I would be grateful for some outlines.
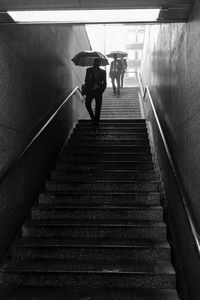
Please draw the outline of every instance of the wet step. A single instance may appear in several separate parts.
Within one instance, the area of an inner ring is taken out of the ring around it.
[[[120,116],[118,115],[111,115],[113,116],[109,115],[106,115],[102,116],[103,121],[104,120],[113,118],[111,119],[113,120],[118,119],[119,117],[123,120],[124,118],[124,121],[127,117],[128,116],[124,113],[125,114]],[[139,118],[140,116],[140,115],[138,112],[137,114],[135,113],[129,116],[130,117],[134,118],[132,119]]]
[[[162,241],[166,241],[166,225],[162,222],[146,220],[104,220],[54,220],[32,220],[28,221],[23,225],[22,230],[22,235],[25,237],[53,237],[90,238],[94,237],[105,238],[135,238],[158,239],[158,238]]]
[[[101,161],[99,160],[117,161],[117,160],[121,161],[125,160],[126,161],[137,161],[135,160],[144,161],[152,161],[152,157],[150,154],[144,153],[126,153],[120,152],[122,153],[111,152],[97,153],[93,152],[89,152],[87,153],[73,153],[66,155],[63,153],[62,157],[60,159],[61,162],[70,161],[74,161],[78,162],[85,161]]]
[[[91,182],[67,182],[47,181],[45,187],[46,187],[46,191],[52,191],[50,192],[57,191],[62,191],[66,192],[75,191],[91,191],[89,192],[95,191],[99,191],[99,192],[103,191],[128,192],[150,191],[159,191],[159,187],[160,183],[157,181],[103,181],[97,180],[99,181]]]
[[[22,300],[33,299],[42,300],[46,299],[63,300],[75,300],[79,299],[84,300],[143,300],[178,300],[179,298],[175,289],[159,289],[129,288],[107,288],[98,289],[74,287],[75,288],[57,287],[36,287],[32,286],[28,287],[12,287],[14,286],[8,288],[4,295],[6,294],[3,299]]]
[[[137,106],[133,105],[129,105],[123,104],[124,105],[116,106],[114,105],[109,107],[105,105],[102,105],[101,115],[105,113],[111,113],[113,112],[118,113],[119,117],[120,115],[120,113],[127,113],[131,112],[133,114],[137,112],[140,113],[140,108],[137,104]]]
[[[149,147],[149,141],[145,139],[146,140],[136,139],[104,139],[102,144],[102,141],[101,139],[86,139],[82,138],[82,140],[80,137],[75,139],[71,139],[68,141],[68,145],[71,146],[87,147],[88,146],[98,146],[98,147],[103,145],[106,146],[136,146]]]
[[[134,115],[134,112],[139,112],[140,114],[140,107],[138,105],[136,106],[132,104],[133,105],[128,105],[124,104],[119,106],[118,107],[114,105],[109,107],[109,109],[107,106],[103,105],[102,106],[101,114],[104,114],[104,112],[115,112],[119,114],[119,116],[121,112],[125,112],[129,113],[130,110]]]
[[[117,123],[122,125],[123,124],[128,124],[126,123],[131,124],[129,123],[134,124],[146,124],[146,120],[144,119],[128,119],[128,118],[125,120],[120,120],[122,119],[114,120],[100,120],[100,125],[103,124],[115,124]],[[83,119],[78,121],[78,124],[90,124],[91,122],[92,121],[85,119]]]
[[[111,145],[113,144],[107,145],[100,145],[96,146],[92,144],[94,143],[90,143],[90,145],[84,146],[84,148],[80,145],[78,145],[78,144],[74,146],[69,144],[68,142],[67,147],[64,148],[62,152],[62,155],[76,153],[80,154],[80,153],[84,154],[89,152],[96,153],[105,153],[109,152],[116,153],[123,153],[123,152],[127,154],[132,153],[141,153],[150,154],[150,149],[149,145]]]
[[[37,207],[33,207],[31,213],[32,219],[90,219],[94,219],[103,220],[108,219],[115,220],[119,219],[124,220],[133,219],[150,220],[163,221],[163,209],[159,206],[145,206],[133,207],[117,206],[119,207],[113,206],[90,206],[87,207],[83,206],[72,207],[65,205],[59,205],[41,204]]]
[[[39,203],[47,203],[51,204],[55,203],[64,204],[68,203],[69,204],[76,204],[80,205],[85,204],[90,204],[117,205],[160,205],[160,192],[154,192],[126,193],[128,192],[123,193],[115,192],[109,193],[101,192],[99,193],[95,192],[91,193],[85,192],[82,193],[78,192],[68,193],[59,192],[55,193],[48,192],[39,194]]]
[[[97,132],[88,133],[84,133],[82,134],[74,132],[70,139],[73,140],[77,139],[92,140],[114,140],[127,140],[134,139],[143,141],[144,140],[148,139],[147,133],[142,134],[142,133],[103,133],[99,133],[96,131]]]
[[[170,248],[168,242],[161,242],[158,240],[152,240],[116,239],[91,239],[93,238],[80,239],[54,238],[50,237],[51,238],[39,238],[36,240],[32,238],[22,238],[16,241],[11,251],[11,257],[18,259],[80,259],[93,260],[91,259],[125,260],[129,259],[134,260],[152,261],[157,260],[170,260]]]
[[[147,131],[145,127],[144,128],[138,127],[133,127],[129,126],[121,128],[122,127],[112,127],[110,126],[109,128],[101,125],[98,129],[97,133],[138,133],[136,134],[143,133],[141,134],[147,133]],[[91,125],[88,125],[88,126],[84,128],[82,127],[76,127],[73,132],[76,133],[84,134],[85,133],[93,133],[93,128],[92,130]]]
[[[130,180],[134,181],[135,180],[156,180],[157,178],[156,172],[151,170],[124,170],[126,171],[120,170],[105,170],[99,171],[93,170],[89,172],[86,170],[81,171],[77,172],[78,171],[72,171],[68,172],[67,170],[63,170],[59,169],[61,170],[52,171],[51,174],[51,179],[54,180],[58,180],[63,181],[67,180],[76,181],[86,181],[90,180],[92,183],[92,181],[101,180],[118,180],[123,181]]]
[[[124,115],[126,112],[127,116],[132,116],[132,114],[137,113],[141,114],[140,113],[140,108],[138,107],[139,108],[131,107],[121,107],[117,109],[116,107],[114,108],[109,108],[109,109],[105,107],[105,108],[103,107],[101,111],[101,116],[105,114],[117,114],[120,118],[120,114]]]
[[[138,160],[132,161],[109,161],[104,160],[100,161],[96,161],[78,162],[57,162],[56,167],[57,170],[61,169],[74,170],[125,170],[154,170],[154,165],[152,161],[136,161]]]
[[[115,122],[113,119],[113,122],[106,122],[109,120],[100,120],[99,124],[100,124],[99,128],[103,130],[105,129],[110,130],[118,128],[123,130],[123,128],[132,129],[137,131],[137,129],[140,130],[147,130],[146,127],[146,123],[141,123],[126,122],[126,120],[123,121],[126,123],[122,124],[122,122]],[[74,128],[77,129],[84,130],[90,128],[91,126],[91,121],[88,120],[87,122],[83,123],[77,123],[76,127]]]
[[[63,285],[71,287],[79,285],[81,287],[104,287],[108,288],[113,287],[133,287],[142,288],[140,287],[149,288],[175,288],[176,282],[175,273],[173,268],[169,262],[164,261],[148,262],[136,261],[118,262],[98,260],[93,262],[84,260],[74,260],[38,260],[34,261],[30,260],[15,260],[9,263],[6,268],[8,274],[12,272],[12,279],[19,285],[48,286],[63,286]]]

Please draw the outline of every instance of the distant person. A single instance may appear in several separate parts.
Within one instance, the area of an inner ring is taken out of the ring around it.
[[[115,96],[115,95],[119,96],[120,94],[120,78],[122,70],[122,61],[117,59],[117,54],[114,54],[113,58],[115,59],[111,62],[109,75],[111,79],[113,91],[113,95]],[[115,84],[115,80],[116,80],[117,86],[116,88]]]
[[[122,65],[121,80],[121,88],[123,88],[124,78],[124,74],[126,73],[127,67],[127,62],[126,58],[122,58],[121,61],[122,61]]]
[[[85,81],[86,87],[86,102],[85,104],[91,118],[93,124],[96,128],[99,124],[100,117],[102,102],[102,96],[105,90],[107,85],[106,76],[106,71],[101,69],[100,66],[100,58],[99,60],[98,58],[94,60],[93,67],[87,68],[86,73]],[[95,115],[92,109],[92,100],[95,99]]]

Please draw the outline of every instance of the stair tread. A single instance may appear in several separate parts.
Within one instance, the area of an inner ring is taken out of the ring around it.
[[[54,272],[59,273],[70,272],[75,273],[79,272],[84,273],[97,273],[101,274],[105,273],[112,274],[112,273],[117,274],[166,274],[174,275],[175,273],[170,261],[156,261],[152,262],[144,261],[134,261],[130,260],[124,261],[118,261],[118,262],[110,260],[94,260],[90,261],[82,260],[54,260],[56,259],[50,260],[49,259],[43,260],[35,260],[17,259],[8,263],[6,267],[7,271],[32,273],[30,272],[39,272],[37,273],[45,272],[49,273]]]
[[[67,210],[107,210],[139,210],[137,211],[144,210],[148,210],[146,211],[153,210],[161,210],[162,208],[161,206],[155,205],[154,206],[150,205],[146,206],[142,205],[138,206],[130,206],[104,205],[97,205],[89,206],[91,205],[84,206],[80,205],[74,206],[76,205],[70,206],[72,205],[56,204],[39,204],[39,207],[38,205],[33,207],[33,209],[48,210],[55,209],[62,210],[66,209]]]
[[[151,288],[153,289],[137,288],[100,288],[97,289],[93,288],[83,288],[77,287],[73,288],[61,287],[33,287],[35,286],[27,287],[12,287],[14,286],[8,288],[8,291],[3,291],[3,295],[0,289],[0,298],[2,294],[2,299],[22,300],[33,299],[42,300],[46,299],[63,300],[100,300],[149,300],[178,300],[179,298],[175,289],[165,289]]]
[[[103,192],[97,191],[77,191],[69,191],[71,192],[67,192],[67,195],[82,195],[84,194],[91,195],[108,196],[106,195],[118,196],[123,195],[121,196],[128,195],[157,195],[161,194],[157,191],[149,191],[131,192],[114,192],[101,191]],[[67,191],[47,191],[42,195],[59,195],[66,194],[66,192]]]
[[[69,184],[73,183],[80,184],[84,184],[84,185],[88,184],[92,183],[91,184],[95,183],[96,184],[100,183],[105,184],[140,184],[140,183],[143,184],[147,183],[151,184],[159,184],[159,181],[157,180],[140,180],[142,179],[137,180],[133,179],[135,180],[90,180],[86,181],[78,180],[74,182],[69,179],[64,180],[64,182],[56,179],[51,179],[46,181],[47,184],[52,184],[54,183],[59,184],[64,184],[62,183]]]
[[[123,161],[117,160],[105,160],[105,159],[100,161],[98,160],[90,160],[81,162],[81,164],[89,164],[87,163],[94,164],[111,163],[133,163],[131,164],[138,163],[145,164],[150,163],[148,164],[153,164],[153,161],[151,160],[147,161],[139,160],[121,160]],[[64,165],[69,163],[73,163],[71,162],[58,162],[57,165],[62,165],[62,164]],[[74,161],[73,164],[80,164],[80,162]],[[133,168],[136,169],[138,168]]]
[[[158,239],[148,239],[150,240],[144,239],[123,239],[117,238],[113,239],[109,238],[77,238],[66,238],[46,237],[40,238],[39,236],[36,240],[35,238],[22,237],[17,239],[13,247],[24,247],[22,246],[31,247],[68,247],[107,247],[116,248],[114,247],[129,248],[164,248],[171,249],[167,241],[161,241]]]
[[[116,220],[109,219],[102,220],[94,219],[96,220],[86,219],[67,220],[67,219],[62,220],[58,219],[43,219],[40,219],[36,220],[27,220],[24,225],[41,226],[46,226],[50,227],[61,226],[68,226],[68,227],[73,226],[77,226],[88,227],[88,226],[97,227],[139,227],[143,226],[148,227],[160,227],[165,228],[166,226],[164,222],[147,220],[136,220],[138,219],[130,220],[120,220],[122,219]]]
[[[120,202],[119,204],[113,203],[93,203],[89,202],[83,203],[75,203],[77,202],[69,203],[60,203],[56,202],[54,203],[47,203],[49,204],[43,203],[45,204],[40,203],[39,206],[37,203],[34,207],[33,205],[33,208],[41,208],[43,207],[44,209],[50,207],[50,209],[54,208],[58,208],[81,209],[128,209],[151,209],[162,208],[162,206],[157,203],[154,204],[150,203],[139,203],[134,205],[132,204],[126,204],[122,205]]]
[[[121,120],[120,117],[118,120],[117,118],[114,122],[112,119],[105,120],[107,121],[103,120],[100,120],[100,124],[103,123],[118,123],[116,122],[121,123],[142,123],[146,124],[146,119],[142,118],[138,118],[132,119],[126,118],[125,120]],[[80,119],[78,122],[78,124],[87,123],[91,124],[91,120],[89,119]]]
[[[106,174],[111,173],[115,174],[120,173],[124,174],[141,173],[141,172],[144,173],[155,174],[155,170],[149,169],[150,170],[145,170],[141,171],[140,169],[135,169],[131,170],[127,169],[123,170],[125,169],[108,169],[97,170],[94,169],[90,170],[90,173],[98,173]],[[81,171],[74,170],[70,170],[70,174],[73,173],[78,173],[76,172],[83,174],[81,173],[86,174],[88,173],[88,170],[79,170]],[[60,172],[57,170],[55,170],[51,172]],[[64,170],[62,170],[66,172],[68,171]]]
[[[101,153],[94,151],[96,152],[92,151],[89,151],[85,154],[90,155],[94,155],[92,156],[99,155],[116,155],[114,156],[119,155],[119,156],[128,155],[126,154],[130,155],[130,154],[134,156],[134,155],[147,156],[151,157],[151,154],[150,153],[142,152],[135,152],[131,151],[131,153],[123,152],[101,152]],[[79,152],[77,153],[72,153],[71,156],[83,155],[83,153]],[[62,157],[65,157],[70,156],[68,155],[64,153],[63,153]]]

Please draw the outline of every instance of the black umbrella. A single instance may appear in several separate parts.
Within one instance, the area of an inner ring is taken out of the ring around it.
[[[105,66],[109,64],[107,58],[102,53],[95,51],[82,51],[77,54],[71,59],[74,63],[75,65],[80,66],[92,66],[94,61],[96,58],[100,59],[100,64],[101,66]]]
[[[107,55],[107,57],[112,58],[114,58],[114,55],[117,55],[117,58],[122,58],[127,56],[128,54],[128,53],[121,51],[113,51]]]

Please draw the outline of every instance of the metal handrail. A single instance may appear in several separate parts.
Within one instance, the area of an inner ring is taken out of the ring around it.
[[[13,168],[19,161],[29,149],[31,146],[42,133],[46,128],[49,124],[59,112],[73,94],[77,91],[78,91],[82,94],[80,89],[77,85],[62,103],[55,111],[47,121],[35,135],[27,144],[21,152],[17,156],[6,168],[6,169],[0,172],[0,182],[6,177]]]
[[[144,93],[142,85],[140,73],[138,72],[137,72],[139,84],[140,90],[142,95],[143,101],[144,99]]]
[[[198,233],[191,214],[189,207],[187,203],[187,198],[184,191],[183,185],[176,169],[175,164],[170,151],[165,137],[158,117],[149,89],[147,85],[145,86],[145,90],[143,91],[142,85],[141,85],[140,86],[141,92],[143,96],[143,101],[145,98],[147,93],[149,98],[152,109],[157,123],[161,136],[167,155],[174,177],[178,190],[179,195],[181,199],[187,219],[194,241],[199,257],[200,255],[200,241]],[[138,76],[140,84],[141,84],[141,81],[140,74],[138,74]]]

